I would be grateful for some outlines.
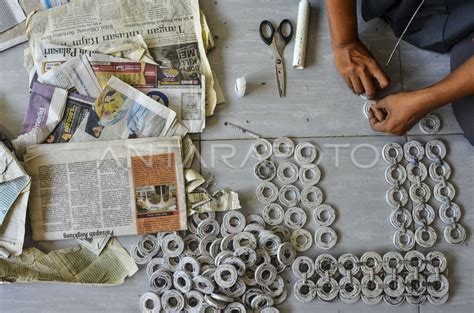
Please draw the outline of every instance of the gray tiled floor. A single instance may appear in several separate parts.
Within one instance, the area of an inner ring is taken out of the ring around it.
[[[403,143],[407,138],[396,138],[373,132],[362,114],[362,99],[351,94],[337,74],[333,63],[323,1],[313,1],[306,70],[294,71],[290,66],[293,44],[288,45],[285,53],[288,77],[288,98],[278,99],[270,50],[262,43],[258,35],[258,24],[265,18],[278,22],[285,17],[295,22],[297,7],[294,0],[217,0],[200,2],[215,35],[217,47],[209,56],[211,64],[220,79],[228,101],[217,109],[201,138],[202,172],[216,176],[217,187],[229,187],[239,192],[244,212],[258,212],[261,208],[254,196],[257,182],[252,173],[255,160],[247,157],[250,141],[246,137],[223,126],[224,121],[234,122],[270,138],[287,135],[298,141],[306,140],[317,144],[323,154],[320,163],[324,176],[320,184],[328,202],[336,208],[338,215],[335,225],[339,235],[339,244],[330,252],[336,255],[346,252],[359,253],[370,250],[381,252],[393,249],[391,238],[393,231],[388,221],[389,210],[385,202],[384,162],[376,157],[376,151],[360,145],[369,145],[379,152],[386,142],[393,140]],[[434,248],[447,252],[450,264],[449,273],[452,291],[450,301],[446,306],[436,307],[427,304],[418,308],[406,305],[392,308],[384,304],[370,306],[360,303],[350,306],[339,302],[324,304],[318,302],[302,305],[295,302],[292,296],[281,308],[281,312],[378,312],[382,311],[405,312],[471,312],[474,304],[474,268],[471,231],[474,223],[473,202],[474,150],[463,138],[450,109],[446,107],[439,111],[443,124],[442,134],[454,134],[439,136],[450,146],[448,158],[455,171],[451,180],[459,190],[455,200],[464,208],[463,222],[469,231],[469,239],[464,245],[457,247],[449,246],[440,239]],[[0,312],[136,312],[138,297],[148,289],[144,271],[140,272],[120,286],[109,288],[95,288],[66,285],[44,284],[0,285]],[[421,51],[403,42],[388,70],[393,82],[389,92],[418,88],[431,84],[444,77],[449,71],[449,57]],[[19,133],[27,102],[27,76],[22,67],[24,45],[0,54],[0,120],[15,136]],[[360,22],[361,35],[381,64],[385,62],[396,40],[387,25],[380,21]],[[247,96],[241,99],[235,97],[233,91],[235,79],[244,74],[249,82]],[[46,249],[70,245],[71,241],[58,243],[39,243]],[[420,133],[415,128],[408,137],[425,142],[429,137],[411,135]],[[123,236],[120,241],[128,247],[136,238]],[[314,247],[308,254],[313,257],[322,252]],[[334,145],[341,146],[337,163]],[[314,222],[308,220],[307,229],[315,230]],[[356,163],[362,166],[373,163],[369,169],[359,168]],[[437,225],[438,235],[441,236],[441,225]]]

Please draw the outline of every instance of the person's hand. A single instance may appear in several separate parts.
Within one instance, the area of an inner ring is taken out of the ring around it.
[[[390,79],[377,62],[365,46],[358,40],[357,41],[341,46],[337,46],[333,47],[335,64],[338,71],[349,87],[354,93],[360,95],[365,93],[370,99],[373,99],[378,88],[383,89],[389,86],[390,82]]]
[[[376,131],[394,134],[400,136],[405,134],[410,129],[424,116],[430,111],[423,99],[417,92],[403,92],[388,96],[378,101],[373,101],[368,117],[372,128]]]

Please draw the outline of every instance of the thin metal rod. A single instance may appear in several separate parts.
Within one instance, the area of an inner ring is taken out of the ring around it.
[[[256,139],[258,139],[262,137],[255,133],[245,129],[241,127],[229,122],[225,122],[224,125],[228,127],[232,128],[241,132],[247,135]]]
[[[418,13],[425,1],[426,0],[422,0],[420,4],[417,8],[413,15],[409,21],[407,25],[399,38],[394,48],[391,53],[389,58],[385,65],[386,68],[390,63],[394,55],[394,54],[402,40],[407,31],[409,27],[413,21],[415,17]]]

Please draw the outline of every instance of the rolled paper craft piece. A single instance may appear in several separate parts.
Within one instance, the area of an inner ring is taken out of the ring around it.
[[[235,86],[235,91],[238,97],[241,98],[245,96],[246,90],[246,84],[247,84],[246,80],[244,76],[237,78]]]
[[[308,0],[301,0],[299,4],[298,16],[296,32],[296,39],[294,49],[293,63],[293,67],[300,70],[304,69],[305,60],[306,52],[307,38],[310,8]]]

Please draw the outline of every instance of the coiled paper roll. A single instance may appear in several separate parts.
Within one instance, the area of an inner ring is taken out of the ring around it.
[[[310,7],[308,0],[301,0],[299,4],[298,16],[296,32],[296,38],[294,50],[293,65],[294,69],[304,69],[305,57],[306,54],[307,36],[309,19]]]

